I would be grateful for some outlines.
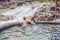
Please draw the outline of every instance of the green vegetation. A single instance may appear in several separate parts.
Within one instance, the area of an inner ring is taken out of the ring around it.
[[[38,0],[41,2],[51,2],[56,0]],[[60,1],[60,0],[57,0],[59,1]]]
[[[41,2],[51,2],[53,0],[38,0]]]
[[[10,9],[15,9],[17,5],[16,4],[12,4],[10,7]]]

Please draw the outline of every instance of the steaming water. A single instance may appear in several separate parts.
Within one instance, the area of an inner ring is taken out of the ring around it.
[[[60,25],[54,25],[58,27],[55,27],[59,30],[55,32],[56,31],[52,32],[53,31],[48,29],[51,28],[52,25],[48,24],[38,24],[37,26],[37,23],[35,28],[37,28],[36,31],[33,29],[32,30],[30,26],[32,25],[27,26],[26,30],[26,34],[25,35],[21,32],[23,32],[22,27],[23,26],[15,26],[11,28],[5,30],[0,33],[0,40],[60,40]],[[14,16],[13,20],[21,20],[24,16],[29,17],[27,16],[32,15],[38,10],[39,7],[37,7],[33,9],[32,8],[31,6],[20,6],[22,7],[18,7],[13,10],[7,12],[3,15],[11,15]],[[10,14],[8,14],[8,13],[9,13]],[[32,14],[32,13],[33,13],[33,14]]]
[[[14,19],[18,19],[19,16],[19,18],[22,17],[24,15],[25,15],[30,11],[33,9],[29,6],[20,6],[22,7],[17,7],[14,9],[10,11],[10,10],[5,13],[4,15],[9,15],[10,17],[10,15],[15,17],[12,19],[16,20]]]
[[[29,6],[23,5],[25,6],[19,6],[12,10],[7,11],[5,14],[2,15],[9,16],[10,16],[10,15],[14,17],[12,20],[20,20],[24,17],[26,17],[30,15],[34,15],[34,14],[39,8],[40,7],[44,6],[40,4],[41,5],[33,5],[35,6],[31,5],[27,5]],[[34,7],[34,8],[33,9],[33,7]]]
[[[30,26],[32,25],[28,26],[27,26],[26,30],[26,34],[25,35],[21,33],[23,32],[22,27],[23,26],[15,26],[11,28],[7,29],[0,33],[0,40],[52,40],[50,39],[56,40],[54,39],[59,40],[60,40],[60,32],[59,33],[58,30],[59,32],[60,30],[60,25],[56,25],[54,26],[58,26],[57,27],[58,31],[57,32],[56,31],[52,32],[52,31],[48,29],[51,28],[53,25],[47,24],[36,24],[36,28],[37,28],[35,32],[33,29],[32,30]]]

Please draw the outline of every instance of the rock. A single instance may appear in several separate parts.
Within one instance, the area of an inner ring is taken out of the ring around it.
[[[3,9],[4,8],[1,4],[0,7],[0,9]]]

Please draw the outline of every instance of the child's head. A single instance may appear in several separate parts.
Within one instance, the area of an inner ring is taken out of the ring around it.
[[[23,20],[26,20],[26,17],[23,17]]]

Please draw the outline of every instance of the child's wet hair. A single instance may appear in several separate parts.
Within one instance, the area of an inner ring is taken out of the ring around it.
[[[24,20],[26,20],[26,17],[23,17]]]

